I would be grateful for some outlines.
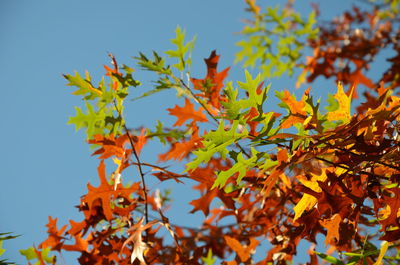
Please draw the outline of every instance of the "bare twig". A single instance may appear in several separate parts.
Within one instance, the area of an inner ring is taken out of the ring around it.
[[[131,146],[133,151],[134,156],[137,162],[136,164],[140,175],[143,188],[142,190],[144,195],[145,205],[145,212],[144,210],[146,224],[147,224],[149,220],[148,215],[148,208],[147,189],[144,176],[144,174],[142,168],[142,163],[135,148],[135,145],[133,140],[130,134],[129,130],[124,122],[122,122],[125,131],[128,137]],[[114,105],[120,117],[122,118],[122,114],[118,108],[116,103],[114,99]]]

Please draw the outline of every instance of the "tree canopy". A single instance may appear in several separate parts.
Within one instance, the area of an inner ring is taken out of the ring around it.
[[[308,16],[297,12],[290,1],[284,6],[271,7],[260,5],[254,0],[245,0],[250,17],[242,31],[236,60],[243,68],[244,81],[228,81],[230,68],[221,68],[218,62],[224,51],[212,51],[204,61],[206,75],[202,77],[189,69],[194,62],[191,56],[195,49],[195,38],[188,40],[185,30],[177,26],[171,50],[149,54],[138,53],[134,58],[137,64],[133,66],[122,64],[110,53],[111,64],[104,66],[105,76],[95,83],[89,72],[64,75],[74,94],[84,100],[69,123],[86,132],[87,140],[99,162],[97,169],[99,184],[87,183],[87,190],[77,207],[82,214],[82,220],[69,220],[69,224],[59,227],[57,218],[49,217],[47,238],[39,244],[21,252],[31,264],[57,264],[58,253],[73,251],[79,253],[78,264],[290,264],[299,252],[299,242],[309,242],[308,258],[303,264],[322,264],[323,260],[332,264],[398,264],[400,257],[400,192],[399,143],[400,98],[398,90],[400,86],[400,2],[396,0],[372,0],[361,2],[331,21],[320,21],[318,5]],[[154,128],[133,128],[126,121],[126,105],[154,94],[176,92],[179,103],[166,109],[176,122],[167,126],[161,119]],[[170,222],[168,218],[169,192],[150,188],[147,184],[149,179],[186,185],[197,195],[196,199],[186,202],[193,206],[192,213],[202,212],[201,226],[195,227]],[[279,90],[265,80],[272,77],[293,78],[293,86],[307,87],[299,99],[288,90]],[[337,82],[337,92],[322,99],[314,97],[315,80],[322,77]],[[149,163],[140,157],[143,147],[153,142],[166,146],[167,151],[156,154],[159,163]],[[155,77],[154,88],[146,91],[134,75],[137,70],[153,72]],[[386,69],[376,69],[374,62],[378,56],[387,56]],[[270,97],[276,97],[280,103],[271,108]],[[246,68],[255,68],[260,73],[254,76]],[[323,244],[325,252],[316,251],[315,246]]]

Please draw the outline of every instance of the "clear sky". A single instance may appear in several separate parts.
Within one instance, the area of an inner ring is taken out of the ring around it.
[[[149,53],[153,50],[161,52],[172,48],[169,42],[177,25],[185,28],[188,37],[197,36],[193,59],[192,76],[204,77],[205,69],[203,60],[214,48],[221,56],[220,67],[224,68],[232,65],[237,48],[234,44],[241,36],[235,35],[243,26],[241,19],[246,17],[244,0],[167,0],[149,1],[127,0],[110,1],[100,0],[35,0],[0,0],[0,71],[1,97],[0,110],[2,114],[0,135],[2,140],[0,156],[1,174],[0,213],[0,232],[13,232],[22,236],[17,239],[4,242],[7,251],[3,256],[21,264],[27,263],[18,253],[18,249],[27,248],[33,244],[39,244],[46,236],[46,225],[48,216],[59,217],[59,224],[65,224],[69,219],[82,220],[81,214],[73,207],[79,203],[79,199],[86,191],[88,180],[97,185],[96,171],[98,160],[92,156],[82,132],[76,133],[73,126],[67,125],[68,117],[74,114],[74,106],[81,104],[80,100],[71,94],[73,88],[67,86],[61,74],[88,70],[96,81],[104,73],[103,64],[110,64],[107,52],[112,52],[120,63],[127,64],[137,69],[131,57],[137,55],[139,51]],[[143,125],[154,126],[155,120],[167,117],[166,109],[181,101],[174,101],[174,93],[166,93],[161,96],[128,104],[128,120],[130,128]],[[170,212],[169,217],[173,220],[173,213],[184,213],[175,220],[186,222],[197,215],[189,217],[185,214],[191,210],[182,194],[189,188],[171,186],[174,192],[174,198],[180,208]],[[341,13],[347,1],[327,1],[321,1],[322,15],[328,18]],[[240,66],[234,66],[228,79],[235,80],[243,78]],[[153,160],[157,150],[148,149],[146,157]],[[275,80],[273,84],[280,90],[288,84]],[[146,81],[150,77],[138,71],[136,78]],[[304,3],[298,6],[304,13],[310,10],[309,5]],[[137,97],[143,89],[150,88],[148,84],[131,93]],[[334,85],[330,84],[330,92],[335,91]],[[269,1],[273,4],[286,1]]]

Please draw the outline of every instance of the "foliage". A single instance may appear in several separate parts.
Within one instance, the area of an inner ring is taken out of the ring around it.
[[[3,243],[6,239],[7,240],[13,239],[18,237],[20,235],[12,235],[12,233],[8,232],[4,232],[6,233],[0,233],[0,258],[6,251],[3,247]],[[10,260],[4,259],[0,259],[0,265],[4,265],[13,264],[15,263],[8,261]]]
[[[253,0],[245,0],[254,19],[243,30],[243,40],[237,44],[243,49],[237,55],[238,61],[244,61],[244,67],[258,64],[261,74],[254,76],[244,69],[244,81],[226,82],[230,67],[219,70],[219,56],[214,50],[205,61],[207,72],[205,78],[193,78],[190,68],[194,41],[185,42],[185,32],[178,27],[172,44],[176,47],[162,55],[155,51],[151,57],[141,53],[135,58],[141,69],[157,74],[155,89],[143,93],[140,98],[175,88],[178,97],[184,97],[184,102],[167,109],[177,120],[170,128],[159,121],[156,128],[137,130],[129,128],[124,117],[124,105],[130,93],[129,88],[141,85],[133,76],[133,69],[125,65],[120,66],[111,53],[112,66],[104,66],[107,75],[96,86],[88,74],[65,75],[69,85],[75,87],[73,94],[83,97],[86,110],[76,107],[76,115],[68,121],[79,129],[86,129],[88,143],[96,148],[93,154],[99,158],[98,174],[100,183],[97,187],[89,183],[87,193],[82,196],[78,208],[83,214],[83,221],[70,220],[68,225],[57,227],[57,220],[49,216],[48,237],[40,245],[21,252],[28,260],[37,259],[37,264],[56,263],[56,256],[49,256],[49,252],[74,251],[80,253],[79,264],[195,264],[289,264],[297,253],[300,241],[311,242],[309,264],[318,264],[322,260],[335,264],[398,264],[400,257],[399,247],[400,233],[400,205],[399,132],[400,98],[395,90],[400,86],[400,62],[398,1],[369,1],[365,7],[356,7],[329,23],[316,25],[317,8],[305,19],[291,6],[264,9]],[[190,227],[170,223],[166,215],[168,198],[146,186],[146,180],[156,177],[160,182],[175,181],[180,185],[189,179],[197,184],[193,187],[200,195],[190,202],[192,213],[200,211],[205,215],[200,227]],[[314,88],[305,90],[299,100],[287,90],[275,92],[282,112],[272,111],[270,107],[271,84],[265,85],[262,77],[296,73],[295,69],[303,70],[297,82],[313,82],[320,75],[337,80],[337,92],[327,98],[326,103],[313,97]],[[390,47],[396,55],[388,59],[388,69],[376,80],[366,76],[379,52]],[[159,164],[153,164],[142,161],[140,154],[146,144],[157,139],[169,149],[158,156]],[[181,173],[167,169],[167,161],[184,161],[185,171]],[[355,107],[352,101],[363,87],[366,101]],[[313,250],[316,244],[328,247],[324,253]],[[126,169],[137,167],[137,174],[131,177]],[[303,58],[307,47],[313,49],[313,55]],[[151,173],[145,173],[144,168],[149,168]],[[325,238],[323,243],[317,236]]]

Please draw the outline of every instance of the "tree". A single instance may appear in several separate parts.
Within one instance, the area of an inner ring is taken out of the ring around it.
[[[177,120],[170,128],[159,121],[156,128],[131,128],[124,118],[125,105],[132,87],[139,87],[141,83],[135,79],[133,67],[119,64],[113,55],[109,54],[112,64],[104,66],[106,73],[99,83],[94,83],[89,73],[65,75],[69,85],[75,88],[74,94],[83,98],[85,107],[76,107],[76,115],[68,121],[86,132],[88,143],[96,149],[93,154],[99,158],[98,174],[100,185],[88,184],[88,192],[82,196],[77,209],[83,213],[83,221],[70,220],[70,225],[58,227],[56,218],[49,217],[48,237],[39,245],[20,252],[39,264],[56,263],[56,257],[49,252],[75,251],[79,253],[79,264],[214,264],[217,260],[225,264],[288,264],[297,253],[300,240],[311,242],[309,264],[317,264],[322,259],[334,264],[397,264],[400,257],[398,245],[400,237],[399,210],[400,206],[399,131],[400,98],[394,89],[400,86],[399,0],[369,1],[344,13],[341,18],[317,26],[318,7],[306,19],[294,10],[290,2],[283,8],[262,8],[253,0],[245,0],[252,18],[242,31],[243,37],[236,60],[245,66],[257,66],[261,74],[253,76],[245,69],[245,82],[225,82],[230,68],[218,68],[219,56],[214,50],[205,61],[206,77],[198,78],[190,69],[194,40],[185,41],[185,32],[178,26],[173,43],[176,48],[162,54],[155,52],[150,56],[141,53],[135,58],[140,68],[157,74],[155,89],[144,93],[139,99],[166,90],[175,90],[182,102],[167,110]],[[198,183],[192,188],[200,193],[198,198],[190,202],[194,212],[200,211],[205,215],[200,228],[172,224],[167,217],[168,194],[149,189],[145,182],[150,178],[157,178],[160,182],[174,181],[182,185],[189,179]],[[326,107],[312,96],[314,88],[307,88],[299,100],[287,90],[275,92],[284,113],[272,111],[267,107],[271,86],[264,83],[262,78],[299,73],[297,86],[305,82],[312,83],[319,76],[337,79],[337,93],[328,97]],[[159,154],[159,164],[150,164],[140,158],[142,147],[153,140],[168,146],[169,151]],[[375,80],[370,77],[374,57],[390,48],[395,55],[388,59],[389,67]],[[171,170],[164,162],[171,162],[184,164],[184,172]],[[351,106],[362,89],[365,100],[355,108]],[[325,253],[314,251],[315,243],[327,245]],[[131,168],[137,168],[135,175],[127,174]],[[318,234],[324,236],[324,244],[317,239]],[[166,230],[171,238],[164,237]],[[311,49],[312,55],[305,57]]]

